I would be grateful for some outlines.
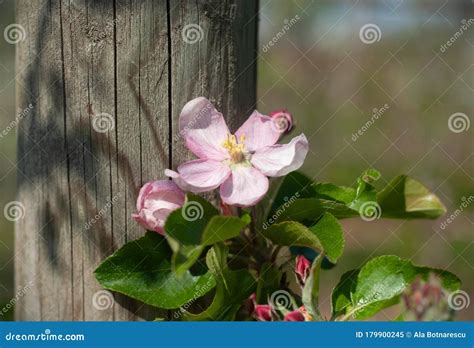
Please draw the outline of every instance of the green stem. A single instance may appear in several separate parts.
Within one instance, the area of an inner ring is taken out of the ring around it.
[[[310,274],[303,289],[302,301],[304,305],[309,312],[318,322],[323,320],[319,310],[319,283],[321,267],[322,260],[324,259],[324,252],[321,252],[313,262],[311,269]]]
[[[271,262],[274,263],[275,263],[277,257],[280,250],[281,250],[282,246],[277,245],[273,251],[271,257]]]

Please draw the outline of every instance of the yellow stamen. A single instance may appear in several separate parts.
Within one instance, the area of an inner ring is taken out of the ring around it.
[[[233,135],[229,134],[227,138],[223,143],[222,145],[228,152],[231,158],[232,162],[237,163],[241,162],[245,160],[245,153],[246,151],[244,142],[245,138],[245,136],[244,135],[240,136],[239,141],[238,143],[235,135]]]

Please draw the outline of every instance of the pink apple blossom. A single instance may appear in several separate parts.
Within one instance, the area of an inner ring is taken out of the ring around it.
[[[186,142],[186,146],[199,158],[177,166],[177,172],[166,170],[165,174],[173,179],[183,190],[198,193],[212,190],[220,187],[220,195],[223,202],[228,205],[245,207],[254,205],[260,201],[267,192],[269,184],[268,177],[276,177],[283,176],[301,167],[308,152],[308,142],[304,134],[295,137],[287,144],[276,144],[282,132],[274,123],[272,118],[254,111],[243,125],[232,135],[229,130],[221,113],[217,111],[210,101],[203,97],[199,97],[187,103],[180,114],[179,129]]]
[[[164,224],[169,214],[183,205],[185,200],[185,195],[173,181],[167,180],[159,180],[146,183],[140,190],[137,202],[137,213],[131,215],[135,220],[146,229],[158,232],[163,235],[164,231]]]

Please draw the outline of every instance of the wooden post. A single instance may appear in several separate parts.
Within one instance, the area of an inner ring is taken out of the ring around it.
[[[190,156],[177,132],[178,117],[183,104],[198,96],[206,96],[216,104],[233,129],[247,117],[254,107],[256,99],[256,58],[257,2],[244,0],[183,1],[173,0],[110,0],[96,1],[18,0],[17,5],[17,23],[24,28],[26,37],[17,47],[17,105],[21,110],[32,104],[32,110],[20,123],[18,143],[18,201],[24,206],[25,216],[16,225],[15,280],[17,288],[29,287],[26,293],[16,304],[16,320],[124,320],[153,319],[153,313],[143,305],[115,294],[112,303],[99,306],[92,304],[102,292],[92,273],[98,263],[126,242],[145,233],[131,218],[140,186],[148,180],[164,178],[164,168],[174,168]]]

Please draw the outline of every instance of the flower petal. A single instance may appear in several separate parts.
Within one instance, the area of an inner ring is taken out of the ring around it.
[[[164,223],[163,224],[162,222],[160,227],[160,222],[157,220],[152,211],[150,211],[146,209],[142,209],[138,214],[132,214],[132,218],[136,221],[144,228],[147,230],[151,230],[159,233],[163,235],[164,233],[163,227]]]
[[[178,173],[174,171],[169,169],[165,169],[164,174],[165,172],[165,175],[172,179],[175,184],[182,190],[186,192],[189,191],[191,191],[191,187],[187,184],[184,181]]]
[[[244,135],[244,141],[247,151],[255,151],[261,148],[273,145],[277,142],[282,133],[275,122],[271,117],[261,114],[255,110],[245,123],[239,128],[235,134],[238,140]]]
[[[231,172],[229,166],[219,161],[208,159],[200,159],[187,162],[179,166],[178,171],[180,178],[188,188],[189,191],[194,192],[203,192],[213,190],[222,184],[229,176]]]
[[[151,205],[162,204],[168,204],[181,206],[184,203],[185,195],[179,188],[175,183],[169,180],[157,180],[145,183],[140,190],[137,201],[137,212],[144,208],[150,208]],[[163,207],[159,207],[155,209],[160,209]]]
[[[218,112],[210,101],[203,97],[199,97],[189,101],[183,108],[179,120],[179,126],[180,134],[185,138],[187,147],[197,156],[202,159],[209,159],[222,160],[228,157],[228,153],[221,145],[227,138],[229,131],[222,114]]]
[[[153,188],[153,184],[152,182],[148,182],[142,186],[139,192],[139,193],[136,204],[137,210],[138,211],[140,211],[144,206],[144,202],[145,198],[148,194]]]
[[[146,183],[141,189],[137,201],[137,213],[132,214],[132,218],[134,219],[147,230],[153,230],[160,233],[163,233],[163,226],[166,219],[170,212],[182,206],[185,200],[185,195],[172,180],[158,180]]]
[[[232,170],[232,174],[222,185],[220,189],[220,194],[222,199],[225,204],[239,206],[243,207],[250,206],[257,204],[267,191],[269,186],[268,179],[258,170],[250,166],[236,165]]]
[[[304,134],[302,134],[292,139],[289,144],[279,144],[255,151],[251,159],[251,163],[265,175],[273,177],[283,176],[301,167],[306,157],[308,150],[308,142]]]

